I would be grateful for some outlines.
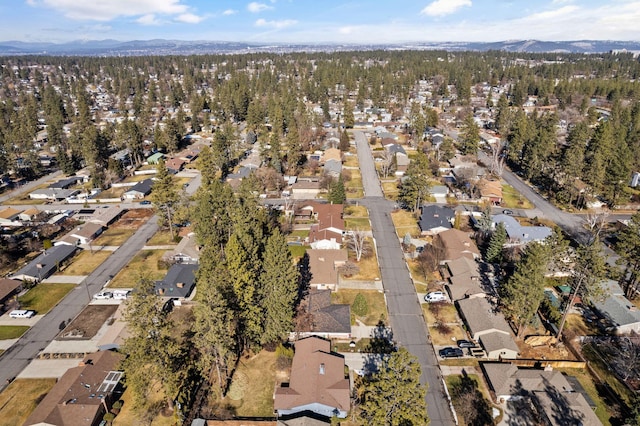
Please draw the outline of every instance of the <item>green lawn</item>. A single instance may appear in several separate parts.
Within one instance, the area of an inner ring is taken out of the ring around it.
[[[345,228],[351,230],[359,229],[367,231],[371,230],[370,222],[368,218],[360,217],[348,217],[344,219],[345,223]]]
[[[308,246],[298,245],[288,245],[289,249],[293,258],[301,258],[305,254],[307,249],[309,248]]]
[[[0,340],[14,339],[18,338],[24,334],[29,328],[29,326],[14,326],[8,325],[6,326],[0,326]]]
[[[31,289],[25,294],[19,298],[19,301],[22,309],[27,309],[36,311],[37,314],[45,314],[52,308],[70,292],[76,287],[76,284],[42,283],[40,283]]]

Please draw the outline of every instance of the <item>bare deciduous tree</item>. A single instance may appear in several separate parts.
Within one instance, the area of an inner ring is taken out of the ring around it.
[[[368,251],[368,246],[366,243],[367,232],[358,228],[350,232],[351,234],[349,240],[349,248],[355,252],[356,256],[356,261],[360,261],[363,255],[366,255]]]
[[[381,157],[382,161],[380,163],[380,172],[383,178],[387,178],[392,168],[394,161],[394,155],[385,149],[382,153]]]
[[[495,144],[491,145],[492,151],[491,156],[491,160],[490,169],[491,173],[499,177],[501,177],[504,171],[505,165],[505,161],[504,150],[506,145],[505,140],[501,139]]]
[[[587,228],[591,234],[592,239],[600,238],[600,234],[607,223],[610,212],[608,209],[604,208],[602,209],[594,210],[590,211],[584,218],[584,223]]]

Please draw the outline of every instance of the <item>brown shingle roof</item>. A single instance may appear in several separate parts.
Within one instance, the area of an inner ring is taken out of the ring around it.
[[[480,256],[480,253],[476,245],[466,233],[457,229],[449,229],[436,235],[433,240],[435,245],[444,249],[444,260],[454,260],[464,256],[465,257],[476,258]]]
[[[274,406],[274,410],[291,410],[309,404],[316,403],[335,408],[345,412],[349,410],[350,404],[350,392],[349,379],[345,377],[345,366],[344,357],[330,351],[330,341],[314,336],[300,340],[295,343],[295,353],[291,369],[290,381],[288,386],[276,388]]]
[[[22,285],[22,281],[4,278],[0,280],[0,301],[3,301],[6,297],[10,295]]]
[[[339,250],[308,249],[307,254],[309,258],[309,267],[311,275],[310,285],[335,285],[338,281],[338,268],[346,263],[348,256],[347,251],[343,249]]]

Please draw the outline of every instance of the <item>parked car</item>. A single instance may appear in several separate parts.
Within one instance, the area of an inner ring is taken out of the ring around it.
[[[508,215],[512,215],[515,213],[512,210],[506,209],[504,211],[503,209],[503,214]]]
[[[468,340],[458,340],[457,342],[457,346],[460,348],[471,348],[476,347],[476,344]]]
[[[113,298],[119,300],[125,300],[130,296],[131,292],[130,290],[114,290],[113,293]]]
[[[141,200],[139,204],[142,205],[148,205],[152,203],[148,200],[143,200],[142,202]]]
[[[14,310],[9,313],[10,318],[18,319],[21,318],[31,318],[35,315],[35,311],[31,310]]]
[[[99,300],[111,299],[113,297],[113,293],[109,291],[101,291],[93,296],[94,299]]]
[[[439,355],[443,358],[454,358],[461,357],[464,355],[462,349],[458,348],[451,347],[447,347],[445,348],[444,348],[439,351]]]
[[[444,292],[442,291],[435,291],[429,293],[425,295],[424,300],[428,303],[440,302],[448,300]]]

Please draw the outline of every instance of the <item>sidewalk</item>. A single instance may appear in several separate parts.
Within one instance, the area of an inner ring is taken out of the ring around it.
[[[53,275],[41,281],[44,283],[67,283],[80,284],[88,277],[85,275],[75,276],[71,275]]]

